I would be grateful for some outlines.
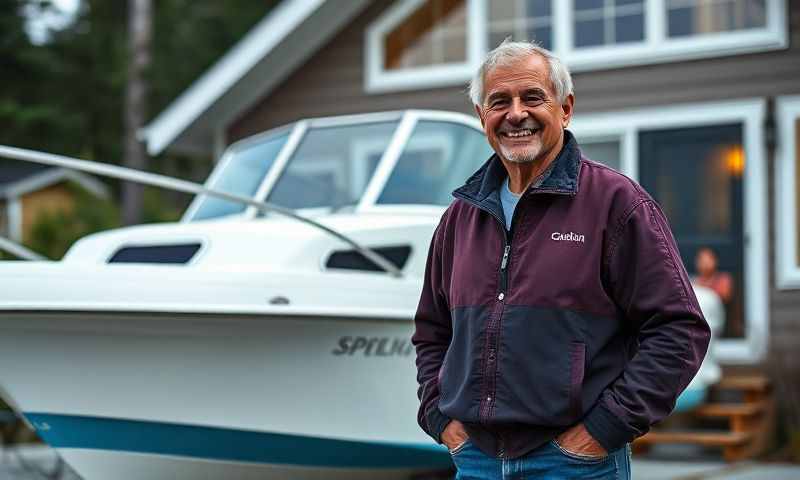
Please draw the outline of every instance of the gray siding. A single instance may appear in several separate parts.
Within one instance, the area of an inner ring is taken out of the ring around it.
[[[800,0],[790,0],[791,47],[785,50],[734,56],[576,73],[574,77],[576,96],[576,114],[647,106],[800,93]],[[246,112],[229,128],[229,138],[233,140],[302,118],[410,108],[440,109],[472,113],[472,108],[467,99],[464,86],[409,91],[381,94],[365,94],[363,60],[366,27],[392,4],[387,1],[378,1],[366,10],[265,99]]]
[[[574,76],[576,91],[576,114],[639,107],[741,98],[764,97],[800,93],[800,0],[790,0],[790,48],[779,51],[579,73]],[[472,112],[463,87],[454,87],[369,95],[364,92],[363,64],[365,27],[392,3],[380,1],[368,8],[355,20],[265,99],[247,112],[229,129],[229,137],[233,140],[302,118],[409,108],[425,108]],[[769,362],[762,368],[800,379],[800,355],[795,354],[800,344],[800,291],[780,291],[774,288],[774,225],[772,155],[770,154],[769,196],[770,200],[770,266],[771,276],[770,321],[771,341]]]

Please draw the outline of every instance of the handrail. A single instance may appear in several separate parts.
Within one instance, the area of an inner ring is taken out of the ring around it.
[[[248,197],[212,189],[196,183],[178,179],[167,176],[118,166],[83,160],[65,156],[0,145],[0,157],[4,157],[19,160],[61,167],[114,178],[191,194],[202,194],[255,207],[261,211],[277,213],[310,225],[346,243],[394,277],[402,278],[403,274],[396,266],[383,256],[372,250],[361,245],[347,236],[314,220],[298,215],[292,210],[270,203],[258,201]]]
[[[49,261],[50,259],[35,252],[22,245],[0,236],[0,249],[8,252],[15,256],[25,260],[36,261]]]

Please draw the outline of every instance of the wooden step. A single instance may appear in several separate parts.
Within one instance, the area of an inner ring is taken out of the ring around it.
[[[724,376],[718,383],[714,385],[714,388],[722,390],[737,390],[751,392],[765,393],[770,389],[771,383],[767,377],[762,375],[743,375],[741,376]]]
[[[739,446],[743,445],[752,439],[752,434],[748,432],[706,431],[652,431],[634,441],[646,445],[662,443],[687,443],[705,446],[717,446],[722,447]]]
[[[652,431],[636,440],[633,445],[634,451],[644,452],[652,445],[662,443],[675,443],[694,444],[706,447],[721,447],[726,461],[730,462],[737,461],[752,457],[752,445],[754,436],[753,432],[701,431]]]
[[[750,403],[726,403],[706,404],[701,406],[694,410],[694,414],[700,417],[713,418],[746,417],[756,416],[764,411],[765,407],[764,402],[752,402]]]

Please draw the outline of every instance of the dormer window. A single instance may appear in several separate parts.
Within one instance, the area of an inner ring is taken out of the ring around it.
[[[397,25],[383,37],[384,69],[388,71],[443,64],[464,63],[467,58],[467,20],[466,4],[464,0],[429,0],[420,5],[402,22]]]

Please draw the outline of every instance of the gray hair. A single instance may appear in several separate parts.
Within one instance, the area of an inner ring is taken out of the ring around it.
[[[535,54],[541,55],[548,63],[550,80],[555,90],[558,101],[563,104],[568,96],[573,93],[573,85],[570,73],[566,66],[552,52],[533,43],[525,42],[511,42],[508,38],[488,54],[484,61],[469,83],[469,96],[474,105],[481,107],[484,95],[484,80],[488,72],[499,66],[505,66],[511,64]]]

